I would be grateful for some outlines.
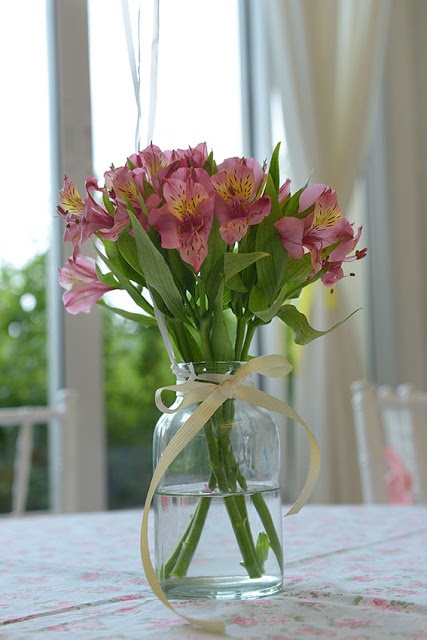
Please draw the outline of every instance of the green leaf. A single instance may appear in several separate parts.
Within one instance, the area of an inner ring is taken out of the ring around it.
[[[129,212],[135,235],[139,262],[142,270],[145,276],[148,287],[156,290],[164,302],[172,316],[186,322],[188,321],[184,308],[184,302],[180,293],[176,285],[171,272],[162,254],[158,251],[138,220],[135,215]]]
[[[115,242],[103,239],[103,244],[108,257],[114,265],[117,271],[118,271],[128,279],[145,287],[145,280],[138,264],[138,270],[133,267],[131,262],[127,258],[130,256],[124,256],[121,251],[119,241]],[[130,240],[134,240],[131,237]]]
[[[186,291],[190,292],[191,296],[194,296],[196,284],[196,279],[192,267],[182,260],[178,250],[168,249],[167,252],[167,259],[171,272],[178,287],[182,291]]]
[[[95,264],[97,275],[99,281],[107,286],[116,287],[117,289],[118,285],[118,284],[117,280],[114,275],[110,272],[106,273],[102,273],[98,265],[99,264]]]
[[[305,218],[308,214],[308,212],[299,212],[299,201],[301,193],[303,192],[307,185],[306,185],[286,199],[282,207],[282,216],[289,216],[301,218]]]
[[[259,287],[255,285],[251,289],[249,300],[249,308],[253,314],[267,309],[269,305],[269,302],[263,290]]]
[[[287,256],[287,252],[281,243],[278,231],[273,224],[281,218],[280,207],[278,201],[277,192],[273,184],[271,177],[269,176],[266,187],[266,195],[269,195],[271,200],[271,213],[258,225],[255,244],[256,250],[268,253],[268,258],[256,264],[258,284],[271,304],[276,297],[280,288],[286,265]]]
[[[218,361],[226,361],[234,359],[234,350],[227,327],[224,320],[223,305],[223,299],[224,283],[223,279],[221,285],[218,289],[214,304],[211,322],[211,344],[214,358]]]
[[[227,280],[227,287],[231,290],[243,293],[246,293],[248,290],[239,274],[234,275],[234,276]]]
[[[128,228],[125,231],[121,233],[117,241],[117,245],[120,253],[122,256],[133,269],[141,275],[144,275],[141,268],[138,257],[136,243],[135,238],[130,235]]]
[[[293,331],[295,344],[304,345],[319,337],[323,336],[340,326],[360,309],[355,310],[351,314],[328,329],[324,331],[317,330],[311,327],[305,315],[298,310],[291,304],[286,304],[282,306],[277,316]]]
[[[219,232],[219,224],[218,219],[214,218],[208,240],[208,253],[201,267],[201,278],[207,281],[212,270],[217,266],[219,261],[221,261],[228,248],[228,246],[222,238]]]
[[[310,253],[306,253],[303,257],[299,259],[289,258],[287,262],[285,272],[284,271],[283,283],[299,284],[305,281],[308,276],[313,272],[313,268]]]
[[[217,291],[224,279],[224,264],[223,257],[216,263],[216,264],[209,272],[208,276],[206,280],[206,294],[209,301],[210,306],[213,307],[216,296]],[[203,273],[202,275],[202,281],[203,279]]]
[[[261,309],[254,307],[253,309],[251,306],[251,311],[261,320],[265,323],[269,323],[273,318],[277,316],[280,309],[282,305],[286,298],[286,293],[284,287],[278,297],[271,306],[265,307]],[[259,304],[260,298],[255,298],[255,305]]]
[[[106,304],[104,300],[101,299],[96,303],[103,307],[126,319],[133,321],[144,326],[157,326],[157,320],[153,317],[141,314],[134,313],[118,308]]]
[[[241,272],[249,266],[262,259],[268,257],[268,253],[260,251],[256,252],[248,253],[226,253],[224,256],[224,261],[225,283],[228,284],[233,279],[235,275]]]
[[[271,157],[269,169],[269,174],[271,177],[272,182],[275,188],[277,193],[278,193],[280,185],[279,157],[280,145],[280,141],[276,146]]]
[[[139,289],[122,273],[121,268],[117,268],[114,262],[101,252],[99,249],[95,247],[98,254],[106,265],[117,279],[123,289],[126,290],[133,301],[146,312],[152,314],[153,310],[151,306],[144,297]]]
[[[204,360],[204,357],[199,345],[185,324],[174,318],[166,317],[167,330],[173,341],[176,347],[176,349],[183,362],[199,362]]]
[[[115,207],[105,192],[102,197],[105,208],[109,215],[113,216],[114,218],[115,212],[116,212]]]

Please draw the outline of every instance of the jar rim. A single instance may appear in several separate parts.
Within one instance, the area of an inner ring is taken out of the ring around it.
[[[182,377],[187,379],[189,375],[214,374],[220,374],[229,375],[237,371],[246,361],[220,360],[216,361],[181,362],[172,365],[171,369],[177,378]]]

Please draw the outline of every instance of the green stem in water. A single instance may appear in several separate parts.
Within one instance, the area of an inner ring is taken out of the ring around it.
[[[249,523],[244,496],[228,495],[224,495],[224,500],[237,543],[242,554],[242,560],[250,578],[258,578],[262,576],[257,559],[252,535],[248,529]],[[218,440],[216,443],[209,424],[206,424],[205,430],[213,472],[214,472],[219,490],[224,494],[229,493],[230,489],[227,481],[227,477],[225,472],[226,458],[222,464],[219,454],[220,442],[224,443],[224,434],[218,434]],[[223,408],[227,412],[227,406]],[[227,441],[229,441],[228,433],[227,435]],[[221,431],[221,425],[218,430]]]
[[[192,518],[177,547],[165,565],[163,573],[163,577],[166,579],[171,575],[178,577],[185,576],[198,544],[206,519],[211,502],[210,497],[201,497]],[[211,472],[209,483],[209,488],[213,489],[216,483],[214,474]]]

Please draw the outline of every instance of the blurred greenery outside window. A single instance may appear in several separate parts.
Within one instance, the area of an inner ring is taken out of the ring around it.
[[[152,471],[151,458],[151,444],[153,428],[160,414],[154,403],[154,392],[158,387],[173,381],[167,355],[156,327],[144,328],[105,312],[103,319],[104,347],[104,382],[108,459],[108,496],[110,509],[142,505]],[[0,382],[0,406],[43,405],[47,402],[46,274],[44,255],[33,258],[23,269],[5,265],[0,272],[0,369],[3,373]],[[36,425],[34,433],[34,446],[28,507],[31,511],[48,507],[47,448],[47,425]],[[17,428],[0,429],[0,512],[10,511],[10,496]]]

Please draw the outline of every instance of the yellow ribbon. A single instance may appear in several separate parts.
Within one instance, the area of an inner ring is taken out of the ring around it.
[[[219,407],[229,398],[241,400],[291,418],[303,426],[309,439],[310,447],[310,456],[308,472],[304,487],[292,507],[287,511],[286,516],[298,513],[310,496],[318,478],[320,467],[320,452],[317,442],[310,429],[294,409],[284,402],[251,386],[243,385],[245,379],[256,373],[272,377],[283,377],[291,371],[292,367],[283,356],[277,355],[257,357],[245,363],[233,374],[228,376],[216,375],[197,376],[196,380],[176,385],[172,385],[158,390],[156,397],[158,401],[163,390],[179,391],[183,398],[179,406],[172,409],[165,409],[170,412],[197,402],[201,403],[167,445],[154,471],[147,495],[141,525],[140,547],[142,562],[147,580],[153,592],[165,606],[193,625],[212,632],[225,634],[225,623],[220,620],[203,620],[185,616],[175,609],[166,596],[157,577],[150,557],[148,541],[148,529],[149,511],[155,491],[167,469],[179,454],[203,427]],[[202,380],[215,380],[219,383],[206,381]]]

